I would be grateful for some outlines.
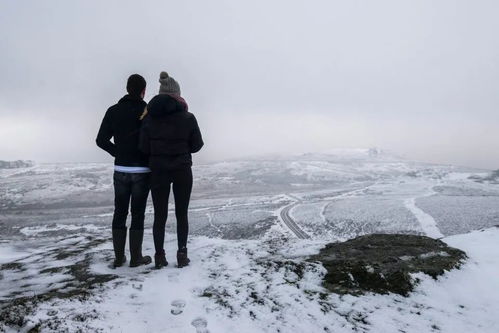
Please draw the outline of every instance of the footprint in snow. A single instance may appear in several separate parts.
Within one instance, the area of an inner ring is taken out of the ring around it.
[[[208,329],[207,328],[207,321],[205,318],[201,317],[196,317],[190,324],[196,328],[196,333],[209,333]]]
[[[169,282],[177,282],[181,281],[179,279],[179,273],[175,272],[176,273],[172,273],[168,274],[168,278]]]
[[[171,307],[172,305],[171,313],[174,315],[178,315],[182,313],[186,303],[184,300],[178,299],[173,301],[172,300]]]

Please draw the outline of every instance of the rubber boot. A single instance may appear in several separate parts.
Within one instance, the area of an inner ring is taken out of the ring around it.
[[[177,267],[180,268],[184,267],[188,265],[189,265],[190,260],[187,255],[187,249],[188,248],[184,247],[177,251]]]
[[[152,260],[150,256],[142,256],[142,248],[143,236],[144,230],[134,230],[130,229],[129,235],[130,253],[131,258],[129,267],[138,267],[136,266],[151,264]]]
[[[165,267],[168,265],[168,262],[167,262],[164,250],[163,250],[160,252],[155,254],[154,258],[155,260],[155,268],[158,269]]]
[[[113,268],[121,267],[126,261],[125,250],[127,231],[126,227],[123,229],[113,229],[112,232],[113,247],[114,249],[115,257],[114,261],[112,265]]]

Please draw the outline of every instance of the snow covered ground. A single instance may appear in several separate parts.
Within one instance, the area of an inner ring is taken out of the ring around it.
[[[4,271],[3,283],[14,283],[29,275],[32,285],[24,287],[24,294],[41,294],[55,286],[62,292],[70,292],[67,279],[73,264],[89,258],[89,280],[95,276],[113,276],[111,280],[93,286],[94,291],[89,297],[51,298],[39,304],[34,312],[28,315],[24,331],[34,327],[46,331],[162,332],[352,332],[495,332],[499,322],[499,249],[497,243],[499,228],[491,228],[462,235],[448,236],[444,241],[467,252],[469,259],[461,269],[449,272],[437,280],[422,275],[414,276],[422,281],[410,296],[388,295],[341,296],[327,293],[320,285],[324,270],[319,264],[303,261],[306,255],[317,253],[324,242],[283,237],[277,227],[262,240],[224,240],[199,236],[191,238],[189,245],[193,265],[179,270],[171,264],[163,270],[121,268],[114,271],[107,266],[112,256],[111,242],[94,243],[102,237],[89,230],[73,240],[62,237],[47,244],[44,251],[17,259],[18,267]],[[74,249],[75,244],[86,249],[74,253],[68,258],[58,255],[65,254],[65,249]],[[167,237],[167,254],[174,254],[174,236]],[[153,246],[151,234],[146,236],[145,250],[150,253]],[[16,290],[15,286],[3,284],[2,299],[9,297],[7,289]],[[85,243],[93,243],[92,247],[84,247]]]
[[[175,219],[172,211],[167,224],[167,255],[170,265],[162,270],[124,267],[116,270],[107,267],[113,256],[109,228],[112,215],[112,166],[101,164],[44,164],[26,168],[0,170],[0,331],[28,331],[31,327],[43,332],[95,332],[234,332],[495,332],[499,324],[499,248],[497,244],[499,219],[499,184],[488,180],[488,171],[408,161],[373,150],[353,150],[218,163],[194,167],[195,185],[190,210],[191,237],[188,244],[192,265],[182,269],[175,268]],[[306,261],[306,256],[316,253],[328,242],[341,241],[374,232],[423,234],[444,239],[448,244],[466,251],[470,258],[461,269],[447,273],[436,281],[426,276],[416,276],[422,281],[409,297],[390,295],[341,296],[327,293],[320,285],[325,271],[319,264]],[[152,254],[152,207],[150,203],[146,215],[145,253]],[[279,214],[291,205],[286,215],[311,239],[298,239]]]

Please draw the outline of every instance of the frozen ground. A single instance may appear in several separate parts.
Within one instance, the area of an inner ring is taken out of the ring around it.
[[[30,254],[18,252],[17,246],[24,248],[27,241],[1,245],[2,253],[8,253],[2,268],[2,288],[0,296],[1,302],[15,298],[23,302],[10,303],[10,318],[13,323],[24,310],[23,332],[34,328],[40,331],[69,332],[235,332],[485,332],[495,332],[499,321],[499,248],[497,244],[499,229],[494,228],[443,238],[449,245],[465,250],[470,258],[461,269],[450,272],[437,280],[420,275],[421,283],[407,298],[397,295],[340,296],[328,293],[319,285],[325,270],[318,264],[304,261],[302,256],[316,253],[324,242],[316,240],[301,240],[283,237],[279,228],[272,230],[261,240],[225,240],[200,236],[192,237],[189,244],[193,265],[180,270],[171,265],[161,270],[142,268],[133,270],[126,267],[114,270],[107,267],[112,255],[111,245],[98,229],[89,228],[78,231],[80,236],[72,237],[61,236],[48,238],[42,228],[37,235],[34,229],[29,229],[30,241],[44,248]],[[170,235],[167,239],[167,254],[175,253],[174,238]],[[145,249],[150,252],[152,248],[151,234],[146,235]],[[8,332],[17,330],[12,326],[4,329]]]
[[[109,226],[112,215],[112,166],[101,164],[45,164],[19,169],[0,169],[0,304],[1,310],[0,329],[25,331],[33,327],[48,331],[80,331],[221,332],[302,332],[382,331],[387,332],[465,332],[469,331],[492,332],[492,325],[499,325],[498,296],[487,290],[497,290],[497,229],[469,233],[499,224],[499,186],[488,171],[407,161],[378,152],[355,150],[294,156],[266,158],[201,165],[194,168],[195,184],[190,210],[191,236],[189,246],[193,266],[180,270],[171,267],[158,271],[147,268],[110,270],[107,266],[112,257]],[[420,286],[409,298],[390,295],[354,297],[328,295],[319,285],[324,270],[316,264],[304,261],[303,256],[317,252],[324,244],[374,232],[423,234],[442,238],[451,245],[465,250],[471,258],[462,270],[449,273],[437,281],[425,278]],[[146,219],[145,253],[152,253],[152,208],[149,203]],[[167,229],[167,253],[175,253],[175,218],[172,210]],[[290,229],[289,220],[299,229]]]

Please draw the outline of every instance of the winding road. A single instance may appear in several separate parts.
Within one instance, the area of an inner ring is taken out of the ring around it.
[[[282,220],[291,231],[300,239],[310,239],[310,236],[299,227],[293,220],[289,215],[289,211],[294,207],[302,202],[301,199],[295,197],[291,195],[286,195],[296,200],[298,200],[297,201],[285,207],[281,210],[280,215]]]
[[[286,206],[281,210],[280,215],[281,219],[286,226],[294,233],[297,238],[302,239],[310,239],[311,237],[306,232],[301,229],[297,223],[293,220],[289,214],[290,210],[297,205],[298,205],[304,202],[301,199],[295,196],[290,194],[285,195],[296,201]],[[364,191],[376,183],[370,183],[369,185],[360,188],[339,192],[334,198],[340,198],[355,195],[356,193]],[[331,197],[327,199],[331,200]]]

